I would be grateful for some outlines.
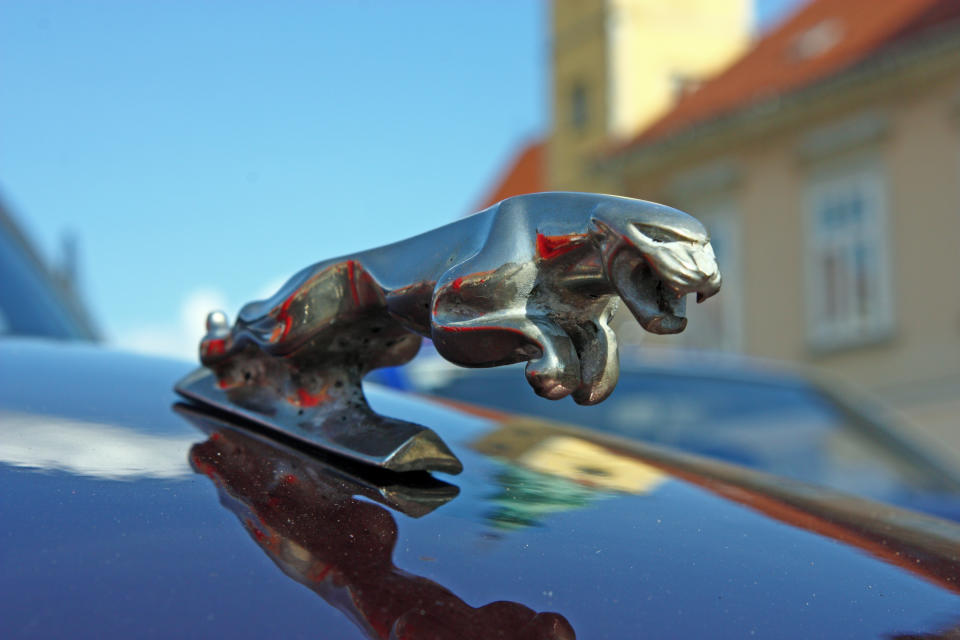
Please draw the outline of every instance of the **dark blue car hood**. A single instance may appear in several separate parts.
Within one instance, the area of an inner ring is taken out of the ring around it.
[[[4,636],[208,636],[477,638],[796,637],[892,637],[947,632],[960,623],[960,528],[951,523],[682,455],[553,425],[470,409],[462,410],[383,390],[368,390],[376,410],[435,428],[466,466],[461,476],[377,476],[269,438],[187,404],[176,407],[171,385],[191,368],[189,364],[114,353],[86,346],[0,341],[0,498],[3,509],[0,618]]]

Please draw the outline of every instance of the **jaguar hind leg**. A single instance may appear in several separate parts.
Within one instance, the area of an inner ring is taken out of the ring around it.
[[[578,404],[590,405],[599,403],[608,397],[616,385],[619,377],[619,362],[616,336],[609,323],[619,305],[617,299],[613,298],[595,320],[590,320],[569,330],[579,357],[581,373],[581,383],[572,395]]]
[[[548,319],[530,318],[530,323],[536,328],[540,342],[540,357],[530,360],[526,365],[525,374],[528,381],[538,395],[554,400],[562,398],[574,393],[581,385],[581,367],[579,358],[573,342],[565,331]]]
[[[441,314],[435,316],[432,325],[432,337],[438,352],[445,358],[457,364],[472,367],[488,367],[527,361],[526,378],[537,394],[550,399],[558,399],[571,394],[581,386],[579,358],[575,346],[569,335],[555,323],[546,318],[530,317],[524,314],[491,313],[460,321],[446,322]]]

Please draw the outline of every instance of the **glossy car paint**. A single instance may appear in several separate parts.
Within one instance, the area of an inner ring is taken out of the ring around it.
[[[550,401],[537,397],[515,382],[520,372],[509,367],[466,370],[426,359],[396,373],[410,372],[411,387],[426,394],[522,415],[532,415],[699,455],[900,506],[960,522],[960,476],[950,463],[916,442],[878,400],[838,392],[836,383],[819,382],[746,359],[725,358],[722,364],[708,355],[689,354],[659,361],[622,363],[618,393],[596,407],[582,407],[568,400]]]
[[[881,637],[945,631],[960,623],[960,534],[954,524],[687,457],[496,414],[469,413],[372,388],[368,396],[376,411],[429,425],[445,439],[466,467],[461,476],[435,476],[455,488],[422,509],[383,497],[374,488],[396,479],[364,478],[356,469],[336,478],[336,461],[246,435],[216,416],[194,421],[175,411],[171,385],[191,364],[119,354],[88,347],[8,340],[0,343],[0,492],[4,513],[0,610],[4,636],[167,636],[385,637],[393,623],[414,637],[496,637],[497,627],[516,637],[632,638],[637,637]],[[400,600],[429,593],[434,610],[409,613]]]

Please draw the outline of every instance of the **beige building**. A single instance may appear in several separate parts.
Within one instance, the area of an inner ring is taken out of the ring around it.
[[[960,255],[960,4],[954,0],[814,0],[743,50],[747,9],[738,2],[646,3],[558,0],[554,4],[554,121],[538,167],[524,166],[524,173],[541,175],[539,188],[599,190],[664,202],[694,213],[709,227],[725,279],[722,295],[690,310],[689,330],[673,343],[790,361],[821,370],[882,395],[934,438],[960,450],[960,290],[957,274]],[[628,5],[636,32],[618,35],[619,16]],[[665,37],[671,23],[678,40],[640,37],[641,25]],[[727,22],[708,12],[702,21],[691,16],[725,6]],[[652,88],[646,99],[621,99],[622,92],[641,92]],[[700,48],[710,54],[698,59],[686,51]],[[727,62],[719,71],[710,61]]]

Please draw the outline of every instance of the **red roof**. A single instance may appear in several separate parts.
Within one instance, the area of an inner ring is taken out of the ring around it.
[[[543,191],[546,187],[545,166],[545,142],[541,140],[530,143],[517,154],[507,170],[499,177],[493,189],[482,200],[476,210],[482,210],[504,199],[512,196]]]
[[[811,0],[778,26],[771,30],[750,47],[745,54],[724,71],[704,82],[699,88],[680,99],[672,109],[629,141],[609,150],[614,154],[670,135],[693,125],[734,112],[772,97],[800,89],[841,72],[875,55],[888,45],[907,39],[931,27],[960,19],[960,0]],[[511,196],[545,190],[546,184],[545,141],[532,142],[519,153],[478,207],[482,209]]]
[[[812,0],[781,24],[759,39],[743,56],[724,71],[703,83],[699,88],[679,100],[671,110],[625,145],[619,146],[620,150],[661,138],[692,125],[732,112],[757,102],[798,89],[835,74],[869,57],[886,45],[914,34],[921,30],[960,16],[960,0]]]

